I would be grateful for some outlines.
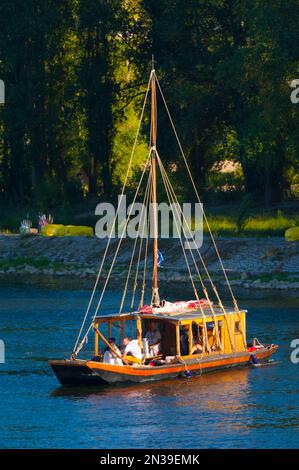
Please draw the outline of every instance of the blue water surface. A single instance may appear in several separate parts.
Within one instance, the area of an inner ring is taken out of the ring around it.
[[[290,362],[291,340],[299,337],[299,311],[295,300],[290,301],[273,299],[254,301],[242,301],[242,306],[248,307],[248,338],[256,336],[262,341],[278,343],[280,347],[273,364],[262,367],[215,373],[200,377],[192,377],[190,381],[180,379],[136,386],[107,387],[100,389],[62,389],[46,363],[49,358],[61,358],[69,356],[76,337],[90,293],[84,290],[48,289],[37,287],[7,287],[0,287],[0,337],[6,344],[6,363],[0,365],[0,448],[220,448],[299,448],[299,366]],[[106,308],[112,310],[118,295],[110,291]]]

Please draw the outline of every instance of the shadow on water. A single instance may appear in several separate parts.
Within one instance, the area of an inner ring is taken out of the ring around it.
[[[191,399],[193,395],[209,391],[210,393],[216,392],[222,394],[224,389],[226,393],[236,395],[239,390],[244,390],[247,385],[248,377],[251,367],[236,370],[207,374],[200,376],[194,376],[189,379],[181,378],[165,380],[157,382],[149,382],[142,384],[129,384],[116,385],[81,387],[58,387],[50,393],[51,397],[78,398],[110,396],[108,397],[123,397],[141,398],[149,395],[181,396],[185,399]]]

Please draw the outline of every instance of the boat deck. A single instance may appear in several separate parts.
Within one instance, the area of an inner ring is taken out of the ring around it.
[[[99,317],[95,317],[94,322],[99,323],[110,319],[115,321],[118,317],[121,321],[121,319],[125,319],[134,318],[140,317],[144,319],[151,319],[168,320],[175,321],[194,320],[202,317],[201,311],[192,309],[181,311],[169,313],[143,313],[138,311],[130,312],[119,314],[110,314]],[[214,316],[223,316],[224,312],[222,308],[216,305],[213,305],[213,311],[208,307],[204,306],[203,311],[206,317]],[[227,315],[232,315],[236,313],[232,306],[228,307],[223,307]],[[240,309],[240,313],[247,313],[247,309]]]

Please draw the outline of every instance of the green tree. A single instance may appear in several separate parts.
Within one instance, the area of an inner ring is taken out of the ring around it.
[[[2,1],[0,7],[0,72],[6,83],[7,97],[6,104],[2,114],[3,130],[2,135],[4,152],[2,160],[3,187],[1,192],[13,199],[25,203],[29,202],[34,194],[42,195],[45,182],[55,181],[62,195],[67,186],[69,169],[69,155],[74,149],[74,108],[72,100],[74,85],[73,80],[75,76],[73,72],[74,36],[73,0],[64,0],[58,3],[53,0],[45,1],[29,0],[25,3],[20,1]]]
[[[115,128],[116,116],[112,111],[118,95],[118,84],[115,73],[115,56],[120,46],[121,38],[120,34],[124,11],[120,0],[84,0],[79,3],[78,17],[79,21],[78,34],[80,39],[81,57],[79,69],[80,95],[80,101],[87,131],[87,149],[85,161],[85,169],[89,182],[89,193],[91,197],[101,193],[110,196],[112,192],[112,177],[111,158]]]
[[[226,14],[221,17],[222,27],[227,32],[228,44],[228,52],[219,63],[217,67],[217,77],[224,85],[227,96],[231,99],[230,112],[230,122],[237,132],[239,147],[239,157],[244,173],[247,191],[268,205],[282,200],[288,190],[290,169],[295,165],[294,152],[294,109],[290,101],[290,82],[298,73],[299,50],[296,46],[297,28],[299,16],[299,4],[294,0],[274,0],[270,5],[260,0],[255,0],[249,3],[244,0],[226,0]]]
[[[289,85],[291,79],[296,77],[298,72],[298,49],[296,45],[297,27],[299,16],[299,6],[297,0],[275,0],[270,4],[261,0],[225,0],[193,1],[177,0],[172,2],[143,0],[142,5],[149,18],[146,22],[148,26],[148,40],[144,42],[141,61],[153,51],[157,59],[157,65],[174,118],[177,125],[198,186],[202,191],[206,186],[206,177],[214,163],[220,161],[224,156],[222,151],[214,151],[222,148],[231,132],[236,132],[236,141],[238,152],[225,157],[239,160],[242,164],[247,192],[268,205],[281,200],[289,190],[289,176],[296,165],[296,153],[294,108],[289,99],[290,90]],[[160,123],[159,143],[170,160],[178,158],[170,143],[170,137],[165,120],[161,116]]]
[[[149,59],[150,52],[154,52],[161,83],[185,150],[190,163],[197,186],[202,193],[205,188],[207,174],[217,159],[222,157],[213,151],[214,147],[220,143],[226,141],[226,134],[229,130],[226,123],[229,104],[221,84],[216,79],[216,67],[223,54],[223,42],[225,38],[225,33],[222,29],[219,19],[223,13],[223,2],[212,0],[208,1],[188,0],[183,0],[171,2],[164,1],[142,0],[142,6],[150,17],[149,30],[149,41],[146,45]],[[159,132],[158,137],[161,150],[168,159],[178,161],[178,153],[175,146],[169,143],[174,141],[169,125],[166,121],[166,117],[160,110],[159,118]]]

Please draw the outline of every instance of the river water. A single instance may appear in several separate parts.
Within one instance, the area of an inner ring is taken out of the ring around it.
[[[299,308],[295,299],[288,301],[274,298],[256,301],[242,299],[242,305],[248,308],[247,326],[248,338],[255,336],[266,342],[276,342],[280,347],[273,364],[262,367],[215,373],[210,375],[168,381],[134,386],[108,387],[100,389],[62,389],[46,363],[49,358],[60,358],[69,356],[82,318],[82,310],[86,306],[89,294],[87,290],[55,289],[4,286],[0,288],[0,338],[5,342],[6,362],[0,365],[0,448],[229,448],[299,448],[299,366],[290,362],[291,340],[299,337]],[[108,296],[108,310],[113,308],[118,296],[111,292]]]

